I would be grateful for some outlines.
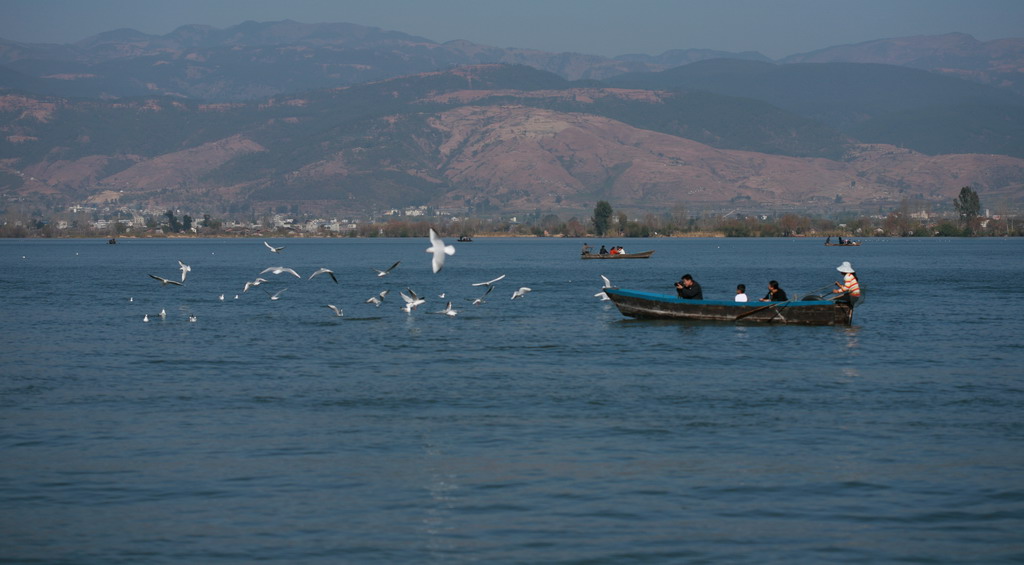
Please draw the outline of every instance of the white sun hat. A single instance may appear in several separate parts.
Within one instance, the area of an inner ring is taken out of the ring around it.
[[[851,265],[848,261],[844,261],[837,269],[840,273],[851,273],[855,272]]]

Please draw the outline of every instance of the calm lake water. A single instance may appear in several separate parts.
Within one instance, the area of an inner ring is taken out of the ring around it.
[[[1024,550],[1024,239],[867,239],[861,248],[825,248],[820,239],[671,239],[587,241],[656,252],[650,260],[580,261],[581,239],[482,239],[460,245],[439,274],[432,273],[424,239],[272,239],[285,250],[272,255],[260,240],[59,240],[0,240],[0,280],[3,348],[0,376],[0,561],[16,563],[752,563],[1022,563]],[[604,274],[618,287],[669,292],[681,274],[692,273],[708,298],[729,298],[738,282],[756,299],[775,278],[793,297],[833,283],[842,260],[856,267],[866,296],[850,327],[790,327],[630,320],[596,297]],[[302,274],[262,275],[270,281],[243,294],[243,284],[279,264]],[[184,286],[162,286],[146,274],[179,279],[178,259],[193,267]],[[398,292],[409,287],[428,301],[408,315]],[[484,288],[470,285],[505,274],[483,305],[470,304]],[[385,288],[391,291],[379,309],[363,301]],[[308,275],[321,266],[334,270],[339,282]],[[436,314],[449,299],[460,313],[453,317]],[[519,301],[509,298],[521,285],[534,290]],[[374,275],[397,260],[402,262],[387,278]],[[338,318],[325,305],[344,308]]]

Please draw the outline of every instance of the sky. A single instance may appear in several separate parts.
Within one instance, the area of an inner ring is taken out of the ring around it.
[[[290,19],[301,23],[344,22],[408,33],[440,43],[460,39],[484,45],[611,56],[642,53],[656,55],[672,49],[702,48],[732,52],[755,51],[774,59],[833,46],[887,38],[963,32],[983,41],[1024,36],[1024,0],[0,0],[0,38],[27,43],[72,43],[105,31],[128,27],[148,34],[163,35],[184,24],[202,24],[224,29],[248,20],[264,22]]]

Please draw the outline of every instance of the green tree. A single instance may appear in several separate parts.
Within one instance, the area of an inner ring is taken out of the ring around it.
[[[597,203],[594,210],[593,220],[596,235],[600,237],[606,234],[610,225],[613,212],[612,206],[606,201],[601,200]]]
[[[962,187],[958,198],[954,201],[954,205],[958,213],[961,224],[967,232],[972,232],[976,218],[980,215],[981,206],[979,197],[976,192],[967,186]]]

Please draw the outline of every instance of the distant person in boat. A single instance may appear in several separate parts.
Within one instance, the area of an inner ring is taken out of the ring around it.
[[[599,251],[600,256],[601,255],[605,255],[610,253],[609,252],[604,245],[602,245]]]
[[[593,248],[586,243],[584,243],[581,252],[582,255],[587,255],[591,254]]]
[[[609,254],[614,255],[620,254],[619,253],[618,247],[614,246],[613,246],[609,252]]]
[[[745,292],[745,284],[739,284],[736,290],[735,299],[734,297],[735,302],[747,302],[748,298]]]
[[[839,235],[838,240],[839,245],[843,245],[844,243],[844,241],[842,237],[840,236]]]
[[[622,246],[619,246],[617,249],[617,253],[621,255],[622,254],[626,254],[626,252]]]
[[[830,244],[830,240],[831,238],[829,235],[826,239],[826,245]]]
[[[682,276],[681,280],[675,283],[675,287],[677,291],[677,294],[680,298],[698,300],[703,300],[702,287],[694,280],[690,274],[686,274]]]
[[[780,288],[779,283],[772,279],[768,284],[768,293],[759,301],[787,301],[788,299],[786,292]]]
[[[853,298],[860,297],[861,293],[859,287],[859,282],[851,265],[848,261],[844,261],[836,270],[844,274],[843,284],[835,280],[835,283],[838,288],[837,293],[842,293],[849,297]]]

